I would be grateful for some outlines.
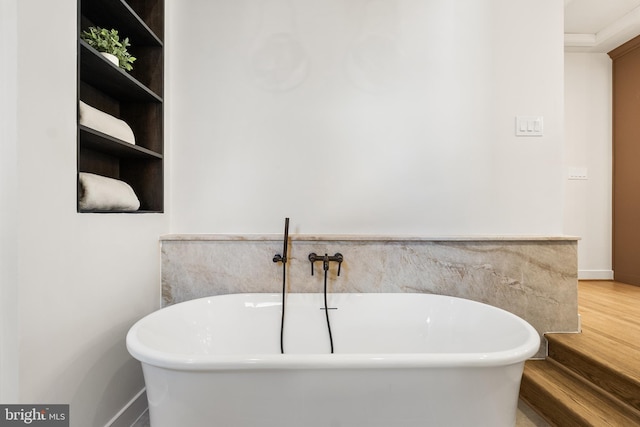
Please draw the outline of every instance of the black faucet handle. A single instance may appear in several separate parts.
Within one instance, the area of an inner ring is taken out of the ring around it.
[[[311,274],[313,277],[314,273],[314,263],[318,257],[316,253],[310,253],[308,257],[309,260],[311,265]]]
[[[337,276],[340,276],[341,269],[341,265],[343,261],[343,256],[341,253],[337,253],[334,255],[334,259],[338,262],[338,267]]]

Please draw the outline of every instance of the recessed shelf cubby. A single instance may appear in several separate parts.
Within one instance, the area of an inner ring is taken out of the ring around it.
[[[140,201],[138,213],[153,212],[159,213],[164,211],[163,189],[164,147],[163,104],[164,80],[163,66],[164,56],[164,0],[79,0],[78,34],[78,100],[126,122],[135,136],[135,145],[78,123],[77,140],[78,172],[88,172],[124,181],[132,187]],[[128,72],[114,65],[79,37],[80,33],[90,26],[98,26],[109,29],[117,29],[121,38],[128,37],[132,46],[128,50],[137,58],[133,65],[133,70]],[[77,212],[97,212],[81,210],[78,202]]]

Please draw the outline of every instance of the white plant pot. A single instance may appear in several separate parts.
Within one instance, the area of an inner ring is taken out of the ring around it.
[[[119,67],[119,61],[117,57],[117,56],[114,55],[109,53],[104,52],[100,52],[105,58],[111,62],[117,67]]]

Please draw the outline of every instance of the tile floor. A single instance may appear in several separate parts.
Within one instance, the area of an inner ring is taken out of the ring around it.
[[[516,423],[516,427],[552,427],[547,422],[534,411],[525,403],[521,399],[519,402]]]
[[[519,403],[516,423],[516,427],[549,427],[549,424],[547,423],[523,402],[521,400]],[[150,427],[150,423],[148,413],[146,410],[145,413],[130,427]]]

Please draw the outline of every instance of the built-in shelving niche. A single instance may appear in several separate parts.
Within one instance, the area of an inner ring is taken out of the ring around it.
[[[138,213],[151,212],[163,212],[164,206],[163,193],[164,141],[163,129],[164,49],[164,0],[78,0],[78,99],[90,105],[127,122],[135,134],[137,144],[133,145],[79,124],[77,134],[78,172],[89,172],[122,180],[132,186],[141,203]],[[129,37],[132,46],[129,50],[137,59],[130,73],[112,64],[79,37],[81,31],[92,25],[117,29],[122,37]],[[86,212],[77,205],[78,212]]]

